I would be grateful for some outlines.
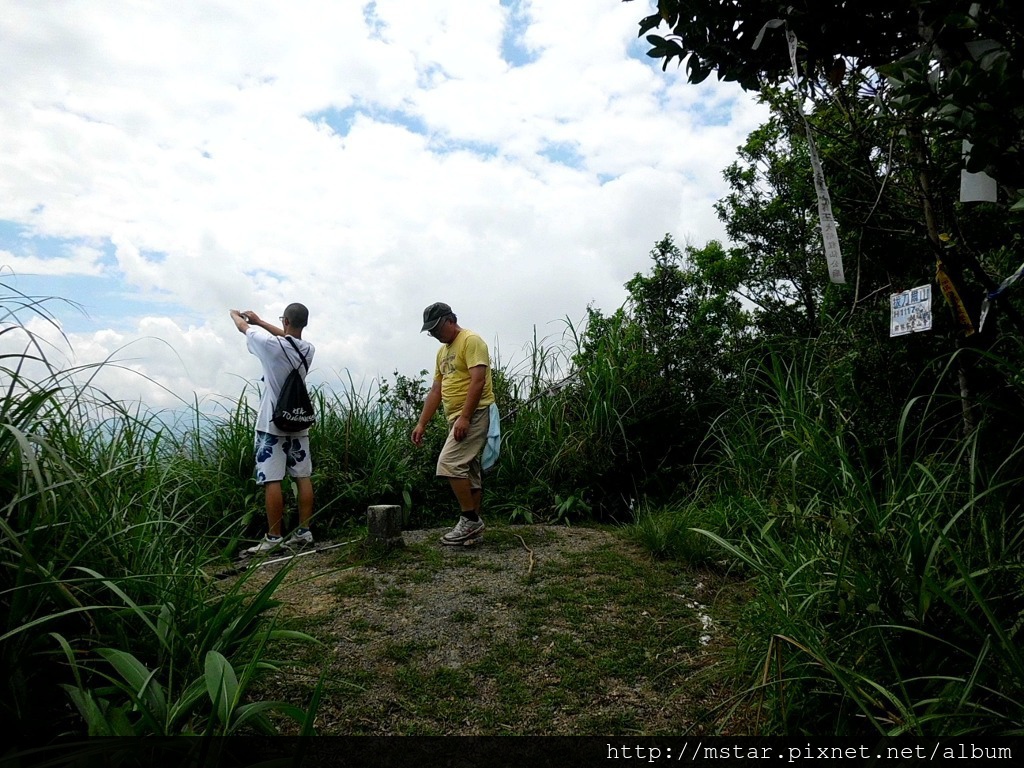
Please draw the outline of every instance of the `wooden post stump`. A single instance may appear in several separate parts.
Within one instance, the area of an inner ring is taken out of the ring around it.
[[[397,505],[374,505],[367,508],[368,530],[367,544],[372,547],[387,550],[404,547],[404,540],[401,533],[402,519],[402,508]]]

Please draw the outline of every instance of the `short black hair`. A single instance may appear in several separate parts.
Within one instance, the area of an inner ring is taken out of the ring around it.
[[[289,323],[293,327],[299,329],[306,327],[308,320],[309,313],[307,307],[300,303],[291,303],[284,310],[283,316]]]

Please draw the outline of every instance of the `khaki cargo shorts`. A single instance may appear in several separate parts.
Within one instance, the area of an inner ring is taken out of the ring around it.
[[[466,437],[461,441],[455,441],[452,428],[456,419],[450,419],[448,437],[438,457],[436,475],[440,477],[469,479],[472,489],[482,488],[482,470],[480,458],[487,439],[490,421],[489,406],[484,406],[474,411]]]

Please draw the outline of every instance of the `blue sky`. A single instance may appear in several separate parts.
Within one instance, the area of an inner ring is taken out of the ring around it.
[[[431,364],[436,343],[417,332],[423,307],[440,299],[453,305],[463,325],[482,333],[508,367],[525,360],[533,336],[558,343],[566,320],[580,321],[591,303],[610,313],[625,300],[624,283],[649,265],[648,252],[665,233],[698,245],[724,234],[711,206],[727,192],[721,174],[745,138],[768,114],[751,96],[711,78],[697,87],[645,56],[646,42],[636,37],[637,24],[654,3],[594,0],[581,16],[579,0],[452,0],[436,4],[407,0],[349,3],[189,0],[173,4],[152,2],[0,0],[0,79],[0,281],[23,293],[60,296],[79,306],[53,306],[68,342],[44,323],[31,327],[54,342],[70,364],[87,364],[113,355],[133,370],[111,369],[101,383],[115,395],[165,408],[183,400],[233,398],[259,371],[227,316],[229,308],[251,309],[274,318],[289,301],[304,301],[312,311],[307,336],[318,348],[313,381],[362,386],[397,370],[410,375]]]

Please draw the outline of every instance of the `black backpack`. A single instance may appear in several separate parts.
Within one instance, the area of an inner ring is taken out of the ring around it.
[[[297,366],[288,375],[283,384],[273,411],[272,422],[279,429],[285,432],[296,432],[312,427],[315,421],[314,411],[303,379]],[[291,337],[285,337],[299,355],[307,371],[309,367],[305,358]]]

